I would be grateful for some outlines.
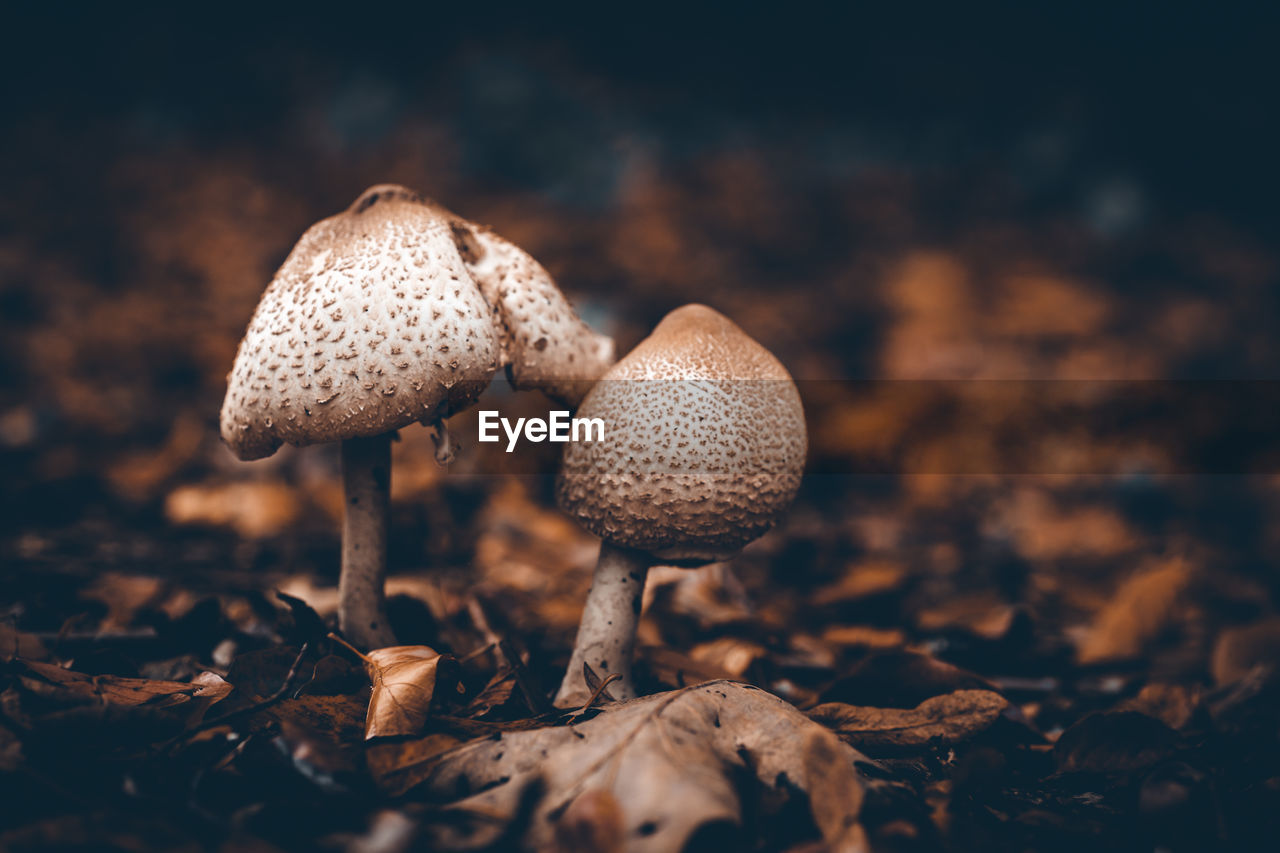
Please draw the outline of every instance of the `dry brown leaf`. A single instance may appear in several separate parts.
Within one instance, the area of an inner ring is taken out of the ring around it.
[[[80,598],[103,603],[109,611],[100,621],[98,630],[107,631],[127,628],[132,625],[139,610],[157,605],[164,598],[165,584],[161,578],[145,575],[129,574],[111,571],[100,575],[80,593]]]
[[[34,635],[19,631],[7,624],[0,622],[0,661],[9,661],[15,658],[35,659],[39,660],[47,658],[49,653],[39,638]]]
[[[172,477],[195,456],[207,434],[205,420],[183,411],[174,422],[169,436],[164,445],[158,449],[128,454],[108,466],[106,473],[108,479],[118,492],[130,500],[143,501],[151,498],[165,481]]]
[[[374,781],[383,792],[398,797],[427,779],[439,761],[440,756],[461,743],[460,739],[449,734],[435,733],[411,741],[371,743],[367,745],[365,753],[367,767]]]
[[[916,747],[932,743],[949,745],[961,742],[987,729],[1009,705],[1008,701],[994,692],[982,690],[961,690],[946,695],[934,697],[911,709],[864,707],[838,703],[827,703],[816,706],[808,712],[810,718],[832,729],[848,742],[861,748]]]
[[[903,646],[906,642],[905,633],[899,629],[886,629],[860,625],[833,625],[823,630],[822,640],[834,646],[847,647],[863,647],[873,649],[890,649]]]
[[[863,703],[876,707],[913,708],[928,699],[959,690],[995,690],[993,684],[977,674],[919,651],[908,649],[894,649],[874,652],[859,661],[821,692],[820,700],[824,702]]]
[[[452,798],[461,790],[481,791],[446,808],[461,816],[483,814],[486,822],[514,820],[524,792],[540,782],[545,793],[537,802],[522,845],[529,849],[552,849],[561,824],[583,798],[609,794],[621,810],[620,820],[629,851],[681,850],[696,831],[711,824],[742,825],[744,808],[739,789],[744,773],[775,801],[798,791],[807,795],[809,811],[829,850],[865,850],[861,828],[856,824],[867,782],[854,766],[866,758],[779,698],[757,688],[733,682],[719,681],[615,704],[589,720],[570,726],[547,727],[472,741],[447,754],[425,781],[430,796]],[[460,838],[442,836],[433,840],[440,846],[456,845]],[[577,809],[591,812],[590,801]],[[457,824],[441,833],[458,832]]]
[[[1211,669],[1215,683],[1221,686],[1240,680],[1256,665],[1265,664],[1275,667],[1280,666],[1280,619],[1270,619],[1248,626],[1228,628],[1220,633],[1211,659]]]
[[[637,657],[641,664],[649,670],[651,676],[661,684],[679,688],[708,681],[723,679],[732,679],[734,676],[713,663],[704,661],[698,661],[678,650],[668,646],[654,645],[644,645],[638,651]]]
[[[642,610],[648,613],[655,601],[660,601],[664,611],[692,618],[703,628],[746,620],[753,617],[751,602],[740,581],[727,563],[715,563],[697,569],[657,566],[650,570],[643,597]]]
[[[735,678],[741,677],[753,663],[765,653],[765,648],[759,644],[740,638],[727,636],[696,645],[689,652],[689,657],[693,660],[719,668]]]
[[[56,665],[26,660],[20,660],[27,673],[19,676],[26,688],[43,693],[63,691],[85,697],[94,697],[106,704],[130,707],[169,708],[182,705],[182,714],[187,725],[197,724],[208,708],[228,695],[234,687],[213,672],[203,672],[190,682],[183,682],[129,678],[107,675],[94,676],[65,669]]]
[[[902,564],[887,560],[870,560],[850,564],[841,579],[816,591],[813,596],[813,605],[822,606],[856,601],[896,591],[905,584],[907,577],[906,568]]]
[[[95,676],[73,671],[51,664],[22,660],[22,664],[28,672],[20,676],[27,687],[39,690],[42,685],[50,685],[81,695],[97,697],[109,704],[132,706],[147,704],[153,707],[165,707],[188,702],[202,686],[192,683],[111,676]]]
[[[447,665],[454,662],[451,657],[443,656],[427,646],[394,646],[370,651],[363,659],[373,687],[366,720],[365,739],[387,736],[417,735],[421,733],[425,725],[435,691],[442,661]]]
[[[1176,605],[1192,577],[1192,566],[1185,558],[1175,557],[1142,569],[1128,579],[1095,617],[1077,650],[1077,660],[1083,665],[1135,657],[1141,653],[1149,641],[1153,639],[1173,621],[1176,615]]]
[[[1179,730],[1185,727],[1193,718],[1201,703],[1201,693],[1199,687],[1157,683],[1144,686],[1138,695],[1120,704],[1116,709],[1136,711],[1159,720],[1172,729]]]
[[[1150,766],[1169,756],[1177,734],[1162,722],[1145,714],[1128,711],[1089,714],[1064,731],[1055,744],[1053,752],[1060,772],[1116,773],[1129,772]]]
[[[166,497],[165,515],[173,524],[191,524],[229,527],[245,538],[263,538],[276,535],[295,521],[301,514],[301,502],[297,491],[283,483],[250,481],[223,484],[179,486]]]
[[[1013,623],[1015,614],[1014,608],[991,593],[981,593],[950,598],[934,606],[921,609],[914,614],[918,630],[928,633],[958,628],[988,640],[998,640],[1006,635]]]

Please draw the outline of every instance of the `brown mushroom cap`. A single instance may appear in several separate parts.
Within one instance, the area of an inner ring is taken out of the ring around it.
[[[544,269],[519,248],[403,187],[383,184],[366,190],[346,211],[317,223],[303,235],[264,293],[238,351],[221,414],[221,437],[242,460],[269,456],[283,443],[302,445],[378,435],[466,407],[478,397],[499,367],[510,364],[517,387],[536,387],[576,404],[580,386],[600,375],[613,361],[612,340],[594,333],[581,322]]]
[[[691,565],[727,558],[771,527],[790,503],[800,483],[808,445],[800,396],[788,372],[771,354],[720,313],[701,305],[687,305],[669,314],[646,340],[604,375],[584,400],[577,417],[603,419],[605,427],[604,441],[568,443],[556,489],[560,505],[590,531],[613,544],[645,551],[660,559]]]

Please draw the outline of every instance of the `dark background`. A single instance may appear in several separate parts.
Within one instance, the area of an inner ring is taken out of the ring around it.
[[[1274,434],[1280,355],[1277,73],[1273,16],[1205,4],[876,4],[834,10],[806,4],[713,10],[697,4],[560,7],[450,3],[411,7],[35,6],[5,10],[0,35],[0,625],[45,636],[143,630],[156,658],[78,658],[81,671],[191,678],[228,636],[241,652],[275,642],[266,590],[284,588],[331,613],[342,505],[335,447],[285,448],[268,460],[240,464],[218,441],[217,414],[237,344],[262,290],[301,233],[375,183],[402,182],[517,242],[549,268],[588,322],[628,350],[672,308],[698,300],[721,310],[777,355],[800,382],[809,426],[810,472],[787,519],[722,572],[663,578],[642,626],[640,669],[652,690],[674,685],[658,655],[714,677],[747,645],[750,662],[734,673],[803,704],[852,683],[837,699],[911,707],[922,697],[876,696],[920,675],[871,654],[932,655],[991,679],[1036,729],[1029,750],[1000,742],[968,763],[922,752],[897,766],[904,778],[946,786],[957,833],[975,847],[1083,845],[1101,837],[1199,850],[1274,833],[1280,510]],[[464,601],[482,599],[498,629],[527,646],[532,670],[560,677],[597,544],[554,508],[549,478],[556,446],[485,458],[469,412],[454,419],[460,461],[442,473],[425,430],[409,427],[395,446],[391,563],[400,638],[464,654],[479,639]],[[1133,737],[1102,733],[1085,782],[1047,746],[1095,710],[1118,708],[1152,685],[1186,704],[1174,763],[1191,799],[1138,800],[1169,782],[1126,752]],[[495,388],[489,400],[513,417],[546,411],[545,399]],[[308,846],[289,803],[277,842]],[[82,806],[54,797],[39,807],[60,820]],[[18,799],[4,816],[34,821]]]

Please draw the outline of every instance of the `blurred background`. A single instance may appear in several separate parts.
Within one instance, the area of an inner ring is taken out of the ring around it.
[[[735,563],[746,592],[684,590],[670,608],[746,607],[775,628],[816,610],[853,632],[827,636],[824,654],[965,628],[972,638],[1030,623],[1051,649],[1084,662],[1146,654],[1171,673],[1209,681],[1213,646],[1223,631],[1267,621],[1276,609],[1280,482],[1271,468],[1189,466],[1159,435],[1193,421],[1212,433],[1231,417],[1176,394],[1153,418],[1109,422],[1105,441],[1085,417],[1023,469],[1004,458],[1007,447],[1061,425],[1042,400],[1016,393],[946,401],[901,390],[915,380],[1127,381],[1133,389],[1171,380],[1253,381],[1232,399],[1266,393],[1280,363],[1273,29],[1257,17],[1180,6],[977,10],[968,6],[771,7],[769,13],[664,5],[585,10],[424,3],[410,12],[361,7],[346,11],[106,6],[9,10],[3,31],[4,132],[0,138],[0,549],[8,615],[30,630],[54,631],[87,606],[79,585],[51,578],[162,577],[199,590],[326,587],[336,579],[339,510],[335,448],[286,449],[262,463],[240,464],[218,443],[217,414],[237,344],[264,286],[302,232],[376,182],[401,182],[510,237],[549,268],[586,318],[628,350],[670,309],[695,300],[723,310],[801,379],[809,417],[812,472],[788,521]],[[567,648],[595,545],[553,509],[547,477],[498,476],[467,461],[478,450],[463,414],[459,464],[447,475],[435,467],[425,429],[407,428],[396,448],[393,574],[477,577],[510,620]],[[1135,577],[1156,610],[1118,628],[1098,614]],[[700,659],[744,672],[763,652],[699,647]],[[545,410],[545,400],[493,390],[500,409]],[[707,639],[670,630],[647,639],[686,648]],[[507,463],[511,475],[547,470],[554,457]]]

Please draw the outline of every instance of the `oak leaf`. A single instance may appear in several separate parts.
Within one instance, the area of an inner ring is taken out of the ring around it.
[[[745,834],[744,823],[758,818],[751,809],[800,795],[827,850],[866,850],[867,842],[858,818],[869,781],[858,768],[871,761],[776,696],[751,686],[727,681],[716,681],[606,706],[593,718],[568,726],[552,726],[477,739],[448,751],[424,777],[422,788],[434,799],[455,800],[459,792],[478,791],[446,806],[431,842],[444,849],[473,844],[476,834],[516,825],[530,791],[537,797],[523,833],[522,849],[550,849],[579,833],[583,814],[603,811],[598,804],[616,805],[621,814],[601,814],[590,834],[616,839],[619,827],[628,851],[682,850],[691,839],[713,833]],[[475,824],[468,838],[467,820]],[[743,792],[744,779],[752,790]]]
[[[1008,701],[996,693],[984,690],[959,690],[952,693],[931,698],[910,709],[866,707],[839,703],[827,703],[816,706],[808,712],[810,718],[830,728],[848,742],[861,748],[916,747],[932,743],[949,745],[961,742],[987,729],[1009,705]]]

